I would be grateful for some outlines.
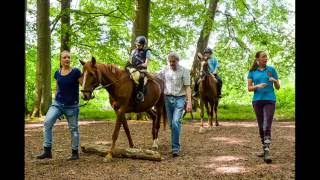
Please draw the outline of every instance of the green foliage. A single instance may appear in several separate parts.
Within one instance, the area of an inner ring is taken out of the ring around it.
[[[216,38],[214,43],[208,45],[214,47],[214,53],[220,64],[219,74],[223,81],[221,105],[221,118],[230,119],[252,118],[252,110],[244,108],[250,104],[253,93],[247,92],[247,75],[249,68],[253,62],[255,51],[264,50],[269,54],[269,64],[275,67],[279,74],[279,78],[283,82],[290,77],[295,77],[295,48],[294,27],[289,31],[285,31],[289,16],[288,6],[284,0],[219,0],[218,7],[214,20],[212,34]],[[79,6],[71,8],[71,29],[69,29],[71,41],[72,66],[82,68],[78,60],[88,60],[94,55],[98,62],[117,64],[122,67],[126,64],[131,52],[131,36],[134,17],[135,0],[87,0],[79,2]],[[162,64],[166,63],[167,54],[171,51],[176,51],[180,54],[182,59],[189,59],[187,49],[196,44],[206,16],[206,9],[209,5],[208,1],[200,0],[151,0],[150,21],[148,38],[153,57],[148,70],[154,72],[158,71]],[[28,108],[30,111],[34,101],[36,58],[36,0],[28,1],[26,29],[26,97]],[[60,3],[52,0],[50,11],[51,29],[53,29],[51,36],[52,89],[55,90],[54,72],[59,68],[59,59],[61,28],[60,21],[53,21],[60,15]],[[96,118],[111,117],[107,93],[102,91],[97,91],[95,99],[90,101],[87,105],[81,108],[81,117],[92,117]],[[281,85],[281,89],[277,92],[277,112],[287,114],[290,118],[294,114],[295,98],[294,81],[288,81],[285,86]],[[238,107],[228,109],[229,104]],[[247,113],[236,112],[237,108]]]
[[[27,70],[25,76],[25,99],[27,103],[27,111],[31,111],[33,107],[33,101],[35,98],[35,84],[36,68],[35,63],[36,65],[37,54],[36,47],[32,46],[30,46],[26,48],[26,53],[25,51],[26,57],[26,68]]]
[[[277,103],[277,105],[283,108],[294,109],[295,105],[295,90],[293,86],[287,86],[289,87],[280,88],[279,91],[276,91]]]
[[[252,106],[250,105],[245,105],[229,104],[227,105],[220,105],[218,108],[218,120],[221,121],[255,121],[256,119],[254,111]],[[274,118],[279,121],[294,121],[295,119],[294,109],[290,109],[289,110],[284,107],[278,107],[277,105],[275,113]],[[193,112],[193,118],[200,121],[200,108],[197,112]],[[187,113],[184,119],[184,121],[186,121],[191,120],[191,116],[190,113]],[[204,118],[206,122],[207,120],[207,114],[205,111]]]

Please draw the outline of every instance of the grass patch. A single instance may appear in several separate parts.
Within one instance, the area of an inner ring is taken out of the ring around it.
[[[252,106],[244,105],[220,105],[218,108],[218,121],[254,121],[256,120],[254,112]],[[112,121],[116,120],[116,113],[112,110],[102,110],[90,108],[81,108],[80,111],[79,120],[84,120],[89,121],[93,120]],[[275,117],[277,121],[295,121],[295,111],[294,107],[292,108],[282,107],[276,107]],[[38,118],[32,119],[26,118],[26,123],[33,123],[40,122],[44,118]],[[200,108],[197,112],[193,112],[193,116],[195,120],[200,120]],[[182,121],[187,121],[191,120],[191,116],[188,112]],[[207,119],[207,115],[205,111],[204,118]]]
[[[222,105],[218,107],[218,120],[225,121],[255,121],[256,119],[254,111],[252,107],[253,106],[243,105]],[[276,108],[275,116],[276,120],[283,121],[294,121],[295,119],[295,113],[294,108]],[[199,108],[197,112],[193,112],[193,115],[194,119],[199,119],[200,121],[200,110]],[[188,112],[184,118],[184,120],[191,120],[191,116]],[[204,117],[205,119],[207,118],[207,114],[205,111]]]
[[[114,120],[116,119],[116,115],[114,111],[112,110],[102,110],[90,109],[86,109],[82,108],[84,109],[80,109],[80,113],[79,118],[81,120]]]
[[[218,120],[225,121],[255,121],[256,119],[252,106],[244,105],[220,105],[218,108]],[[80,119],[83,120],[112,120],[116,119],[116,116],[113,110],[107,110],[109,111],[104,110],[88,109],[81,109],[80,112]],[[277,107],[276,109],[275,116],[276,120],[281,121],[294,121],[295,119],[295,113],[294,108],[283,108]],[[195,120],[196,119],[200,120],[200,110],[199,108],[197,112],[193,112],[193,116]],[[184,118],[184,122],[186,120],[191,120],[191,116],[188,112]],[[207,116],[206,111],[204,117],[207,118]]]

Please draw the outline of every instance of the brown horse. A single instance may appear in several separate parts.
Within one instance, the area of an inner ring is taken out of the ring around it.
[[[86,62],[79,60],[83,66],[83,72],[79,80],[82,87],[83,100],[88,100],[93,99],[92,92],[100,85],[108,91],[110,103],[115,111],[117,117],[112,139],[112,143],[111,148],[104,160],[108,162],[112,160],[112,154],[114,150],[116,141],[118,137],[119,131],[122,124],[126,133],[130,148],[134,147],[125,115],[125,113],[136,112],[134,113],[147,112],[153,120],[152,128],[153,142],[153,148],[158,148],[158,133],[160,126],[161,116],[163,119],[164,129],[166,125],[166,115],[164,103],[164,82],[157,78],[147,74],[148,80],[146,86],[146,91],[144,101],[139,104],[135,104],[134,91],[135,85],[128,72],[123,69],[121,69],[112,64],[106,64],[96,63],[95,57],[92,57],[91,61]],[[155,110],[151,109],[154,107]]]
[[[215,125],[218,126],[219,124],[217,118],[217,110],[219,99],[218,100],[217,89],[217,81],[213,74],[210,73],[209,66],[207,60],[203,59],[203,57],[199,55],[198,55],[200,59],[200,82],[199,87],[200,105],[201,113],[200,111],[201,121],[200,128],[199,132],[203,132],[203,122],[204,110],[203,106],[205,105],[208,117],[208,120],[209,130],[212,129],[213,125],[213,113],[215,113]],[[210,111],[209,108],[209,104],[210,106]]]

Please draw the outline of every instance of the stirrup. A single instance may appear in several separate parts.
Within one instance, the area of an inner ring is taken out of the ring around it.
[[[144,100],[144,94],[142,92],[138,92],[136,96],[136,98],[139,102],[143,102]]]

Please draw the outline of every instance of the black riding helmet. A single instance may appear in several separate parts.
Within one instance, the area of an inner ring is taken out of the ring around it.
[[[205,48],[203,52],[204,53],[208,53],[212,54],[212,49],[210,48]]]
[[[138,36],[135,41],[135,44],[139,44],[144,45],[147,43],[147,40],[145,36]]]

